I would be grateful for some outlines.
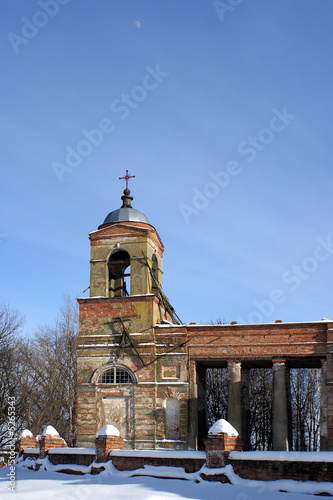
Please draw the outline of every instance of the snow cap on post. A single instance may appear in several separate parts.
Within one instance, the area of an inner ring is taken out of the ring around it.
[[[18,440],[19,454],[19,456],[23,456],[21,455],[23,454],[25,449],[34,448],[38,446],[37,442],[33,435],[31,431],[27,429],[24,429],[21,433]]]
[[[19,439],[23,438],[24,437],[33,437],[33,435],[31,431],[27,429],[24,429],[21,433],[19,437]]]
[[[120,433],[118,429],[114,426],[110,424],[106,424],[108,425],[104,425],[100,430],[99,429],[98,436],[120,436]]]
[[[47,425],[43,431],[42,436],[51,436],[49,435],[55,436],[59,436],[59,434],[55,428],[53,426],[49,425],[48,426]]]
[[[219,419],[212,425],[208,432],[208,435],[211,436],[215,435],[219,435],[223,433],[227,434],[229,436],[239,436],[238,432],[237,431],[229,422],[224,419]]]

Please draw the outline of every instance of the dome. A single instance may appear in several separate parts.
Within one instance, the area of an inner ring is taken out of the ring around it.
[[[140,211],[132,207],[131,202],[134,198],[130,195],[130,191],[127,187],[124,191],[124,195],[121,198],[123,201],[121,208],[115,210],[109,213],[106,217],[102,225],[117,222],[140,222],[145,223],[150,225],[149,219]]]
[[[115,222],[131,221],[138,222],[142,222],[147,224],[151,224],[148,219],[143,213],[136,209],[127,207],[121,207],[121,208],[113,211],[108,214],[103,223],[104,224]]]

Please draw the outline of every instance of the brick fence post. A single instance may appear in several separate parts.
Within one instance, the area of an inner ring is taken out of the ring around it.
[[[66,441],[62,438],[61,438],[59,434],[54,427],[48,425],[44,430],[41,437],[40,442],[40,458],[45,458],[48,451],[53,448],[58,448],[67,447]]]
[[[242,442],[236,430],[232,427],[230,423],[223,419],[220,419],[213,424],[208,433],[208,437],[205,441],[206,455],[206,466],[209,468],[217,468],[224,467],[229,453],[234,450],[241,451],[242,449]]]
[[[111,450],[124,449],[124,441],[119,432],[117,428],[112,425],[106,425],[101,428],[96,439],[96,462],[105,462],[108,460],[108,456]]]
[[[26,429],[24,430],[23,430],[20,436],[18,441],[19,455],[20,456],[23,454],[25,449],[30,448],[38,448],[39,446],[36,439],[34,437],[30,430]]]

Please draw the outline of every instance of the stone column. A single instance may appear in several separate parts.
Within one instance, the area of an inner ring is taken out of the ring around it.
[[[241,396],[242,418],[242,432],[243,450],[246,451],[250,450],[250,405],[249,382],[249,369],[242,367],[241,376],[241,382],[242,380],[241,389]]]
[[[228,363],[228,383],[229,387],[228,402],[227,421],[237,430],[240,436],[242,436],[242,418],[241,395],[241,363],[232,361]]]
[[[197,450],[198,448],[198,390],[196,382],[191,378],[190,382],[190,386],[188,408],[188,421],[189,441],[189,445],[192,449]],[[191,374],[195,374],[195,368],[191,370],[190,366]]]
[[[327,414],[328,405],[327,382],[327,363],[326,359],[321,361],[320,391],[320,450],[325,452],[328,448],[328,437]]]
[[[288,426],[287,403],[286,378],[286,367],[284,361],[273,362],[273,450],[277,450],[288,451]]]
[[[286,386],[287,408],[287,414],[288,436],[288,445],[289,451],[293,441],[293,430],[292,415],[292,411],[291,390],[291,379],[290,368],[288,367],[286,371]]]
[[[204,448],[204,441],[206,437],[208,431],[207,424],[206,399],[206,367],[199,365],[197,365],[197,401],[197,405],[198,437],[198,446],[199,450]]]

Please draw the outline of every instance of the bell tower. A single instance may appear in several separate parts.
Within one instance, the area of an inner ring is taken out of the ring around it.
[[[125,440],[125,447],[155,447],[157,432],[154,409],[156,405],[157,371],[157,340],[155,330],[156,325],[163,323],[180,323],[162,288],[162,267],[164,247],[158,233],[143,213],[132,207],[133,198],[127,184],[122,196],[122,207],[109,213],[101,225],[89,235],[91,246],[90,273],[90,296],[78,299],[80,324],[77,348],[77,388],[78,442],[79,446],[94,446],[96,434],[103,425],[111,424],[116,426]],[[126,171],[126,185],[130,177]]]
[[[130,191],[127,187],[123,192],[121,208],[110,212],[98,229],[90,234],[91,247],[90,292],[91,297],[99,296],[112,298],[154,293],[158,295],[158,289],[162,287],[162,266],[164,246],[156,230],[150,223],[147,217],[141,212],[132,207],[132,198]]]

